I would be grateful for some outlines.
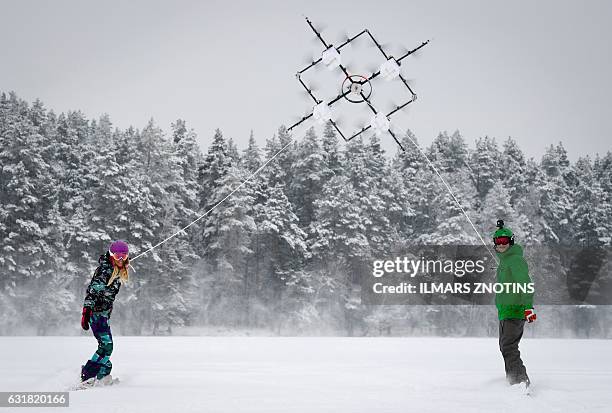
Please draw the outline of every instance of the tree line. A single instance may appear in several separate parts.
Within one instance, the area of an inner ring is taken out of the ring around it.
[[[397,254],[416,244],[480,244],[479,238],[412,141],[419,141],[409,130],[401,139],[406,151],[386,154],[377,135],[341,143],[330,123],[319,134],[313,127],[300,136],[292,136],[283,125],[260,148],[252,133],[245,148],[240,149],[218,129],[205,152],[198,146],[196,134],[179,118],[166,134],[152,119],[144,128],[116,129],[107,115],[91,120],[79,111],[56,114],[38,100],[28,104],[14,93],[2,93],[0,103],[0,334],[10,334],[28,326],[40,335],[77,328],[85,289],[101,255],[112,239],[124,239],[131,245],[134,256],[179,230],[224,199],[228,199],[187,230],[134,262],[130,282],[119,294],[113,317],[124,334],[166,334],[188,326],[220,326],[238,329],[263,329],[278,334],[489,334],[491,324],[470,325],[472,318],[495,319],[494,308],[363,306],[360,301],[360,277],[371,272],[372,261]],[[488,243],[497,218],[504,218],[522,245],[610,246],[612,225],[612,152],[571,161],[561,143],[549,146],[541,160],[527,158],[514,139],[477,138],[471,147],[459,132],[441,132],[425,150]],[[588,311],[574,307],[548,309],[552,318],[574,332]],[[291,144],[247,184],[230,193],[282,147]],[[594,318],[588,322],[595,334],[607,336],[607,328]],[[610,320],[610,307],[594,308],[603,319]]]

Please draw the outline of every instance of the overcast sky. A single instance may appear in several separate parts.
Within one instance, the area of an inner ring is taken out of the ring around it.
[[[132,125],[142,128],[151,116],[167,131],[172,120],[183,118],[196,130],[205,148],[217,127],[244,147],[251,128],[260,142],[274,133],[280,124],[288,124],[307,107],[294,73],[303,66],[304,55],[320,53],[321,45],[316,42],[302,15],[325,26],[324,34],[334,43],[343,31],[355,34],[367,26],[380,41],[411,48],[428,39],[433,39],[420,56],[401,66],[405,76],[413,80],[419,98],[409,112],[393,119],[400,128],[410,127],[422,143],[430,143],[440,130],[460,130],[471,144],[478,136],[515,137],[529,156],[540,157],[548,144],[562,141],[574,159],[581,155],[611,150],[612,88],[612,2],[606,1],[334,1],[104,1],[0,1],[0,91],[15,91],[26,100],[38,98],[57,112],[78,108],[91,118],[107,112],[117,127]]]

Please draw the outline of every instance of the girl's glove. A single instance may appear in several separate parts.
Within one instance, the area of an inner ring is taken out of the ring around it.
[[[525,318],[528,323],[531,323],[536,320],[536,314],[534,309],[526,309],[524,313],[525,314]]]
[[[85,330],[89,329],[90,318],[92,313],[92,309],[88,307],[84,307],[82,311],[81,327]]]

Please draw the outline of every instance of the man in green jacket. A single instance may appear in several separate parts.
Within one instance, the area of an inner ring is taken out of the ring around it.
[[[527,263],[523,255],[523,248],[519,245],[514,243],[514,236],[510,228],[504,227],[503,220],[499,220],[493,238],[499,262],[497,270],[497,282],[504,286],[503,291],[496,294],[495,302],[498,310],[499,326],[499,345],[505,364],[506,378],[511,385],[522,383],[528,388],[530,383],[525,367],[520,357],[519,344],[522,337],[525,320],[529,323],[535,321],[536,315],[533,306],[533,285],[529,276]]]

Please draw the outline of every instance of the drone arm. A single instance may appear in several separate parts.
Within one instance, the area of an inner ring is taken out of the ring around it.
[[[424,42],[419,46],[414,49],[407,52],[402,56],[399,59],[395,60],[399,63],[405,58],[417,51],[426,45],[431,41],[429,40],[428,40]]]
[[[398,145],[401,149],[401,150],[405,152],[405,149],[397,138],[395,134],[393,133],[391,129],[388,130],[388,131],[394,139]]]
[[[383,49],[382,47],[373,36],[368,29],[365,30],[369,36],[384,56],[386,60],[388,57],[386,53]]]
[[[317,64],[322,61],[322,58],[319,58],[311,63],[310,65],[303,69],[298,72],[298,75],[300,75]]]
[[[400,73],[399,77],[404,84],[406,86],[413,96],[413,100],[416,100],[416,95],[409,85],[408,83],[402,75]]]
[[[339,50],[354,40],[362,35],[367,32],[367,29],[364,29],[363,31],[356,35],[351,38],[348,39],[336,48]]]
[[[322,42],[326,49],[330,47],[325,41],[322,37],[318,30],[316,29],[308,17],[306,17],[306,20],[308,24],[314,32],[320,41]]]
[[[307,92],[315,102],[317,104],[319,104],[321,101],[315,97],[310,88],[304,83],[299,74],[296,76],[299,81]]]
[[[297,122],[295,123],[286,130],[290,131],[299,125],[313,116],[312,112],[311,114],[307,115],[303,117]]]
[[[335,121],[331,120],[330,121],[332,125],[333,125],[336,130],[345,141],[347,141],[347,139],[340,129],[337,125]]]

